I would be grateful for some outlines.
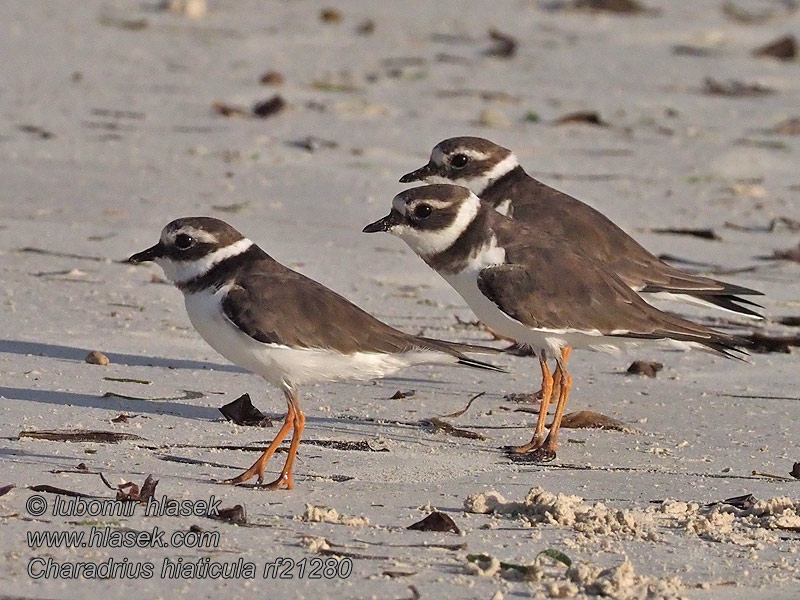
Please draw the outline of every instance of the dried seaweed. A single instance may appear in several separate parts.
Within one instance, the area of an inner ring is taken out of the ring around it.
[[[797,41],[793,35],[784,35],[760,47],[753,50],[753,55],[757,57],[763,57],[776,59],[785,61],[794,60],[797,56],[798,52]]]
[[[21,431],[17,437],[24,438],[38,439],[52,441],[77,442],[116,443],[126,440],[141,440],[145,439],[135,434],[95,430],[38,430],[34,431]]]
[[[443,417],[450,418],[454,418],[459,417],[466,413],[476,399],[485,395],[486,394],[485,390],[471,397],[464,408],[458,411],[444,415],[440,415]]]
[[[580,111],[569,113],[555,119],[554,124],[558,125],[571,124],[586,124],[604,127],[608,127],[609,123],[605,122],[597,111]]]
[[[757,257],[763,260],[786,260],[794,262],[800,262],[800,243],[798,246],[784,250],[775,250],[772,255]]]
[[[315,446],[344,451],[380,452],[389,452],[389,449],[384,447],[378,448],[373,447],[369,441],[320,440],[306,439],[301,441],[302,444]]]
[[[774,93],[775,89],[756,83],[747,83],[736,80],[721,81],[708,77],[704,81],[703,91],[707,94],[723,96],[735,98],[742,97],[755,97],[762,96]]]
[[[227,420],[242,426],[272,427],[273,423],[271,419],[253,406],[249,394],[245,393],[233,401],[223,406],[218,409],[225,418]]]
[[[146,401],[150,402],[155,401],[165,401],[188,400],[203,398],[205,394],[203,392],[188,390],[183,390],[184,394],[182,396],[156,397],[151,398],[126,395],[113,392],[105,392],[101,397],[108,398],[116,398],[132,400]]]
[[[153,382],[146,380],[134,379],[130,378],[112,377],[107,376],[102,379],[108,381],[124,383],[135,383],[145,385],[149,385]]]
[[[252,110],[253,116],[263,119],[271,117],[279,113],[285,109],[287,105],[286,101],[279,95],[275,95],[266,100],[258,102],[253,106]]]
[[[578,411],[565,414],[562,419],[561,427],[566,428],[577,428],[600,429],[620,431],[626,433],[640,433],[637,429],[625,423],[602,414],[592,411]]]
[[[68,258],[93,261],[98,262],[111,262],[109,258],[77,254],[73,253],[55,251],[51,250],[34,247],[13,248],[12,252],[37,254],[62,258]]]
[[[494,43],[493,47],[484,52],[488,56],[503,58],[511,58],[516,54],[518,42],[513,36],[504,33],[496,29],[489,30],[489,37]]]
[[[650,11],[636,0],[574,0],[573,9],[583,10],[587,10],[595,12],[608,12],[618,14],[637,14]]]
[[[34,125],[28,125],[26,124],[18,126],[18,129],[23,132],[31,134],[41,139],[50,139],[56,136],[55,134],[41,127]]]
[[[760,332],[754,332],[747,336],[743,336],[750,341],[752,345],[748,346],[748,350],[757,353],[791,353],[791,347],[800,346],[800,335],[772,335]]]
[[[709,228],[655,228],[648,230],[651,232],[657,234],[667,234],[691,236],[706,240],[721,241],[722,239],[713,229]]]
[[[307,136],[301,139],[287,142],[287,145],[305,150],[310,153],[313,153],[319,150],[326,149],[333,149],[338,148],[339,145],[337,141],[324,139],[316,136]]]
[[[460,530],[454,521],[450,516],[439,511],[433,511],[425,518],[408,526],[407,529],[411,530],[443,532],[451,532],[455,534],[460,534]]]
[[[111,419],[110,418],[110,422],[115,423],[126,423],[128,422],[130,418],[134,418],[138,415],[119,414],[118,416]]]
[[[94,498],[99,497],[92,495],[65,489],[45,484],[40,485],[28,486],[28,489],[36,492],[49,493],[73,497]]]
[[[470,439],[487,440],[486,436],[476,432],[458,428],[436,417],[431,417],[431,418],[420,421],[419,424],[425,426],[432,426],[436,433],[442,432],[455,437],[466,438]]]
[[[208,514],[207,517],[211,519],[223,521],[234,524],[239,525],[247,524],[246,512],[244,507],[240,503],[230,508],[220,508],[217,515]]]
[[[118,485],[117,488],[116,499],[122,501],[146,502],[154,496],[155,490],[159,482],[150,473],[146,478],[141,487],[132,482],[125,482]]]
[[[212,110],[219,115],[226,117],[249,117],[250,113],[246,109],[220,101],[214,101],[212,104]]]

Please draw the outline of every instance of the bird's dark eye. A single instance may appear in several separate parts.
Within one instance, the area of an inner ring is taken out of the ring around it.
[[[456,169],[460,169],[465,167],[469,161],[469,157],[463,153],[459,153],[452,156],[450,160],[450,166]]]
[[[429,205],[425,204],[418,204],[414,209],[413,213],[415,218],[419,220],[423,220],[430,216],[432,209]]]
[[[182,233],[177,235],[175,239],[175,245],[178,249],[185,250],[189,248],[193,245],[195,240],[191,236]]]

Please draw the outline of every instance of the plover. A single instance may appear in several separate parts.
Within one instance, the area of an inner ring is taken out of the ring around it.
[[[543,399],[535,431],[531,443],[515,448],[519,452],[530,452],[534,461],[554,460],[560,424],[572,382],[565,363],[564,349],[572,347],[608,351],[649,341],[662,341],[686,347],[700,347],[727,357],[743,352],[735,347],[741,340],[659,310],[645,301],[605,264],[562,239],[503,216],[464,187],[440,184],[412,188],[397,195],[387,216],[365,227],[367,233],[387,231],[401,238],[460,294],[478,318],[494,331],[530,348],[539,359],[543,380]],[[544,437],[546,415],[555,380],[560,383],[555,415],[548,436]],[[555,374],[551,375],[547,362],[550,358],[556,361]]]
[[[762,307],[738,295],[763,295],[759,291],[682,271],[667,264],[647,250],[600,212],[577,199],[542,183],[527,174],[512,151],[480,137],[455,137],[444,140],[434,147],[428,164],[400,178],[401,183],[419,182],[454,184],[466,187],[503,214],[562,239],[564,244],[580,249],[605,264],[630,287],[648,298],[679,300],[696,303],[753,318],[763,318],[749,307]]]
[[[127,259],[133,264],[152,260],[162,268],[167,278],[183,292],[187,312],[192,325],[210,346],[230,361],[259,375],[283,391],[288,404],[288,411],[283,425],[267,449],[249,469],[227,482],[237,484],[257,476],[258,485],[262,483],[267,462],[289,432],[293,431],[288,457],[278,478],[266,487],[273,489],[293,487],[292,471],[305,420],[299,401],[297,386],[310,382],[378,378],[410,366],[426,364],[462,365],[498,371],[502,368],[467,357],[464,352],[493,353],[496,349],[436,340],[410,335],[386,325],[328,288],[282,265],[227,223],[211,217],[187,217],[172,221],[162,230],[159,243]]]

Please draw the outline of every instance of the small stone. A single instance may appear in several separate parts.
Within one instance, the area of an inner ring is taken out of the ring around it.
[[[86,356],[85,361],[86,363],[98,365],[103,366],[109,366],[110,362],[109,358],[104,354],[98,351],[92,351]]]
[[[276,86],[281,85],[285,83],[285,78],[280,72],[276,71],[267,71],[260,77],[259,81],[261,85],[270,86]]]
[[[171,13],[187,17],[193,19],[201,19],[207,14],[207,4],[206,0],[169,0],[167,7]]]
[[[636,360],[627,368],[627,373],[631,374],[642,375],[652,378],[656,377],[656,374],[663,369],[663,363],[640,360]]]
[[[510,126],[510,121],[506,114],[498,110],[492,109],[485,109],[481,111],[477,123],[484,126],[502,128],[506,128]]]
[[[338,10],[334,8],[324,8],[320,13],[320,18],[323,22],[328,23],[339,23],[342,19],[342,13]]]
[[[372,19],[367,19],[358,24],[356,31],[359,35],[371,35],[375,30],[375,23]]]

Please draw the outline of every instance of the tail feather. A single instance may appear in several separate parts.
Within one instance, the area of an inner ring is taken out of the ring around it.
[[[721,295],[692,294],[695,298],[720,308],[726,310],[745,316],[763,319],[763,315],[743,305],[751,306],[763,309],[763,306],[755,302],[731,294]]]
[[[503,373],[509,373],[505,368],[481,361],[480,361],[467,357],[457,359],[457,364],[469,367]]]
[[[688,273],[672,268],[673,272],[668,281],[649,282],[639,291],[646,293],[667,292],[697,295],[726,295],[730,296],[737,295],[764,295],[763,292],[743,286]]]
[[[464,353],[473,353],[492,354],[503,353],[502,349],[479,345],[467,344],[447,341],[423,337],[416,337],[416,339],[422,346],[448,353],[456,358],[458,364],[465,366],[498,372],[507,373],[506,369],[489,363],[470,358]]]

